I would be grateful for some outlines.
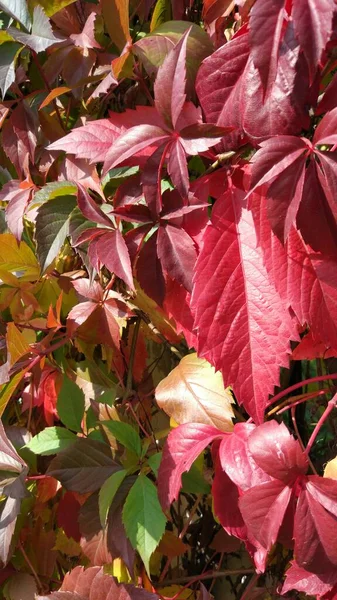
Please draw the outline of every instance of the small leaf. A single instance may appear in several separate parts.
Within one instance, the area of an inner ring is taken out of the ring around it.
[[[107,427],[112,434],[120,443],[140,457],[142,452],[141,446],[141,442],[140,438],[138,434],[132,426],[126,423],[118,421],[103,421],[102,423]]]
[[[0,45],[0,88],[2,93],[2,97],[4,97],[8,89],[15,80],[15,60],[18,54],[21,51],[22,47],[19,43],[8,41],[10,42],[5,42]]]
[[[101,0],[102,15],[107,29],[112,41],[120,51],[122,51],[127,41],[131,40],[129,30],[129,0]]]
[[[66,375],[63,379],[62,385],[57,402],[57,412],[62,422],[70,429],[79,432],[82,430],[81,425],[84,413],[85,404],[83,391],[71,380]]]
[[[160,506],[156,487],[144,474],[140,474],[130,491],[126,500],[123,511],[123,522],[128,536],[133,546],[139,553],[144,563],[147,572],[150,573],[149,564],[150,558],[160,541],[165,530],[166,518]]]
[[[99,495],[99,512],[101,524],[103,528],[105,527],[110,507],[115,496],[121,484],[125,478],[127,474],[127,470],[120,470],[110,476],[105,482],[100,490]]]
[[[73,209],[76,207],[76,199],[72,196],[62,196],[51,200],[39,208],[36,220],[36,231],[37,251],[40,263],[43,270],[47,268],[57,256],[64,243],[69,232],[69,218]]]
[[[31,439],[26,446],[28,448],[34,453],[46,456],[58,453],[72,445],[77,439],[76,435],[67,429],[59,427],[47,427]]]
[[[14,365],[18,360],[27,354],[31,351],[30,346],[23,335],[13,322],[7,323],[7,334],[6,338],[7,342],[7,349],[9,353],[10,357],[10,366]]]
[[[33,281],[39,278],[40,270],[36,257],[25,241],[18,244],[15,238],[12,234],[5,233],[0,235],[0,270],[7,271],[13,273],[22,280]]]

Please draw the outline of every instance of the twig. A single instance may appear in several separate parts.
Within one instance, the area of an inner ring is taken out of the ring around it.
[[[328,374],[307,379],[297,383],[281,391],[268,401],[268,406],[279,400],[285,396],[290,394],[291,392],[304,386],[310,384],[320,381],[328,380],[329,379],[333,380],[337,379],[337,372],[332,374]]]

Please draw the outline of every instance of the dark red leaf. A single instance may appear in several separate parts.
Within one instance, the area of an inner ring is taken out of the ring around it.
[[[162,266],[157,254],[157,231],[143,246],[139,253],[138,259],[136,265],[136,270],[137,278],[142,288],[149,297],[156,301],[159,306],[162,306],[165,296],[165,281]]]
[[[157,248],[159,260],[160,259],[163,269],[171,278],[176,280],[180,284],[184,286],[186,290],[190,292],[192,288],[192,276],[196,258],[196,251],[192,240],[188,234],[183,230],[169,224],[166,224],[158,228]]]
[[[238,506],[239,496],[239,492],[237,487],[228,476],[225,471],[223,471],[219,460],[216,461],[214,478],[212,488],[212,493],[214,505],[214,511],[222,526],[229,535],[233,535],[242,540],[247,540],[247,529]]]
[[[87,190],[78,182],[74,182],[78,184],[77,185],[78,190],[77,193],[77,202],[80,209],[82,213],[88,220],[101,225],[111,227],[114,226],[108,216],[104,214],[104,213],[96,203],[90,196]]]
[[[89,257],[95,269],[99,271],[100,264],[104,264],[111,272],[124,281],[132,289],[134,289],[131,264],[130,258],[127,247],[122,234],[118,229],[111,229],[110,230],[91,241],[89,248]]]
[[[72,538],[76,541],[79,541],[81,536],[78,523],[78,519],[79,515],[80,505],[78,501],[72,492],[66,492],[60,501],[58,506],[57,513],[57,520],[58,526],[63,528],[65,533],[68,538]]]
[[[170,145],[169,157],[168,159],[167,168],[173,184],[183,198],[187,198],[189,189],[189,176],[185,151],[179,139],[178,139]]]

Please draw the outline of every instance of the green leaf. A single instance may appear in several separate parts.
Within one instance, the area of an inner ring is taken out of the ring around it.
[[[150,25],[150,30],[151,32],[162,24],[168,21],[172,18],[171,9],[171,0],[157,0],[153,13]]]
[[[31,209],[41,205],[53,199],[63,196],[76,195],[77,191],[77,187],[72,183],[68,181],[57,181],[48,183],[35,193],[34,197],[28,208],[28,214]]]
[[[31,24],[31,22],[29,14],[26,0],[0,0],[0,9],[9,15],[14,19],[18,21],[28,30]]]
[[[81,425],[84,413],[85,406],[84,395],[83,391],[72,381],[68,377],[64,376],[62,385],[57,402],[57,411],[60,418],[64,425],[70,429],[79,432],[82,430]]]
[[[122,422],[116,421],[103,421],[102,423],[107,427],[112,434],[120,443],[140,457],[142,451],[141,444],[141,440],[138,434],[131,425]]]
[[[196,494],[209,494],[211,490],[210,486],[205,480],[202,474],[198,468],[194,463],[191,468],[187,473],[183,473],[182,478],[182,492]]]
[[[0,89],[2,93],[3,99],[8,89],[15,80],[15,60],[22,47],[21,45],[15,42],[8,41],[0,44]]]
[[[149,457],[147,463],[148,461],[148,464],[154,473],[157,478],[158,476],[158,472],[161,461],[162,456],[162,452],[158,452]]]
[[[76,198],[73,196],[60,196],[42,204],[38,210],[36,221],[36,230],[37,252],[41,267],[43,271],[48,267],[57,256],[63,245],[69,232],[69,218],[73,209],[76,207]]]
[[[32,438],[29,443],[27,443],[25,447],[29,449],[36,454],[40,454],[46,456],[58,453],[60,451],[72,445],[77,439],[76,435],[67,429],[54,426],[56,427],[48,427]]]
[[[109,510],[113,500],[121,484],[127,475],[127,471],[123,469],[112,474],[105,482],[100,490],[99,495],[99,510],[100,520],[103,528],[105,527],[108,515]]]
[[[139,552],[148,573],[150,572],[149,567],[150,558],[160,541],[165,530],[166,518],[161,508],[158,498],[157,490],[155,486],[144,474],[140,474],[128,495],[123,510],[123,521],[127,535],[135,549]]]
[[[38,5],[40,5],[44,10],[47,16],[50,17],[63,8],[75,2],[77,0],[28,0],[29,8],[31,9]]]

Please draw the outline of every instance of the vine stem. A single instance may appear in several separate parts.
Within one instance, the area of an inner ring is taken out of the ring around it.
[[[292,397],[292,401],[291,402],[287,399],[272,409],[267,413],[267,418],[274,414],[278,414],[279,415],[293,407],[298,405],[311,399],[328,394],[331,390],[325,389],[317,391]]]
[[[311,435],[306,448],[304,452],[308,455],[319,432],[323,424],[337,404],[337,394],[335,394],[333,398],[329,401],[327,406],[324,412],[319,420],[316,425]]]
[[[248,569],[226,570],[217,571],[219,570],[206,572],[206,573],[196,576],[190,576],[182,577],[170,580],[163,580],[160,585],[164,587],[168,585],[183,584],[188,583],[186,584],[196,583],[196,582],[210,579],[230,576],[239,575],[244,575],[251,574],[255,573],[255,569],[252,568]],[[171,600],[174,600],[174,596]]]
[[[18,546],[24,558],[32,573],[37,585],[39,592],[42,592],[44,588],[40,579],[37,573],[28,556],[25,551],[21,542],[22,541],[19,541]]]
[[[268,406],[279,400],[293,391],[302,387],[313,383],[330,379],[333,380],[337,379],[337,373],[332,373],[334,374],[329,374],[318,376],[304,380],[291,386],[280,392],[268,401]]]

